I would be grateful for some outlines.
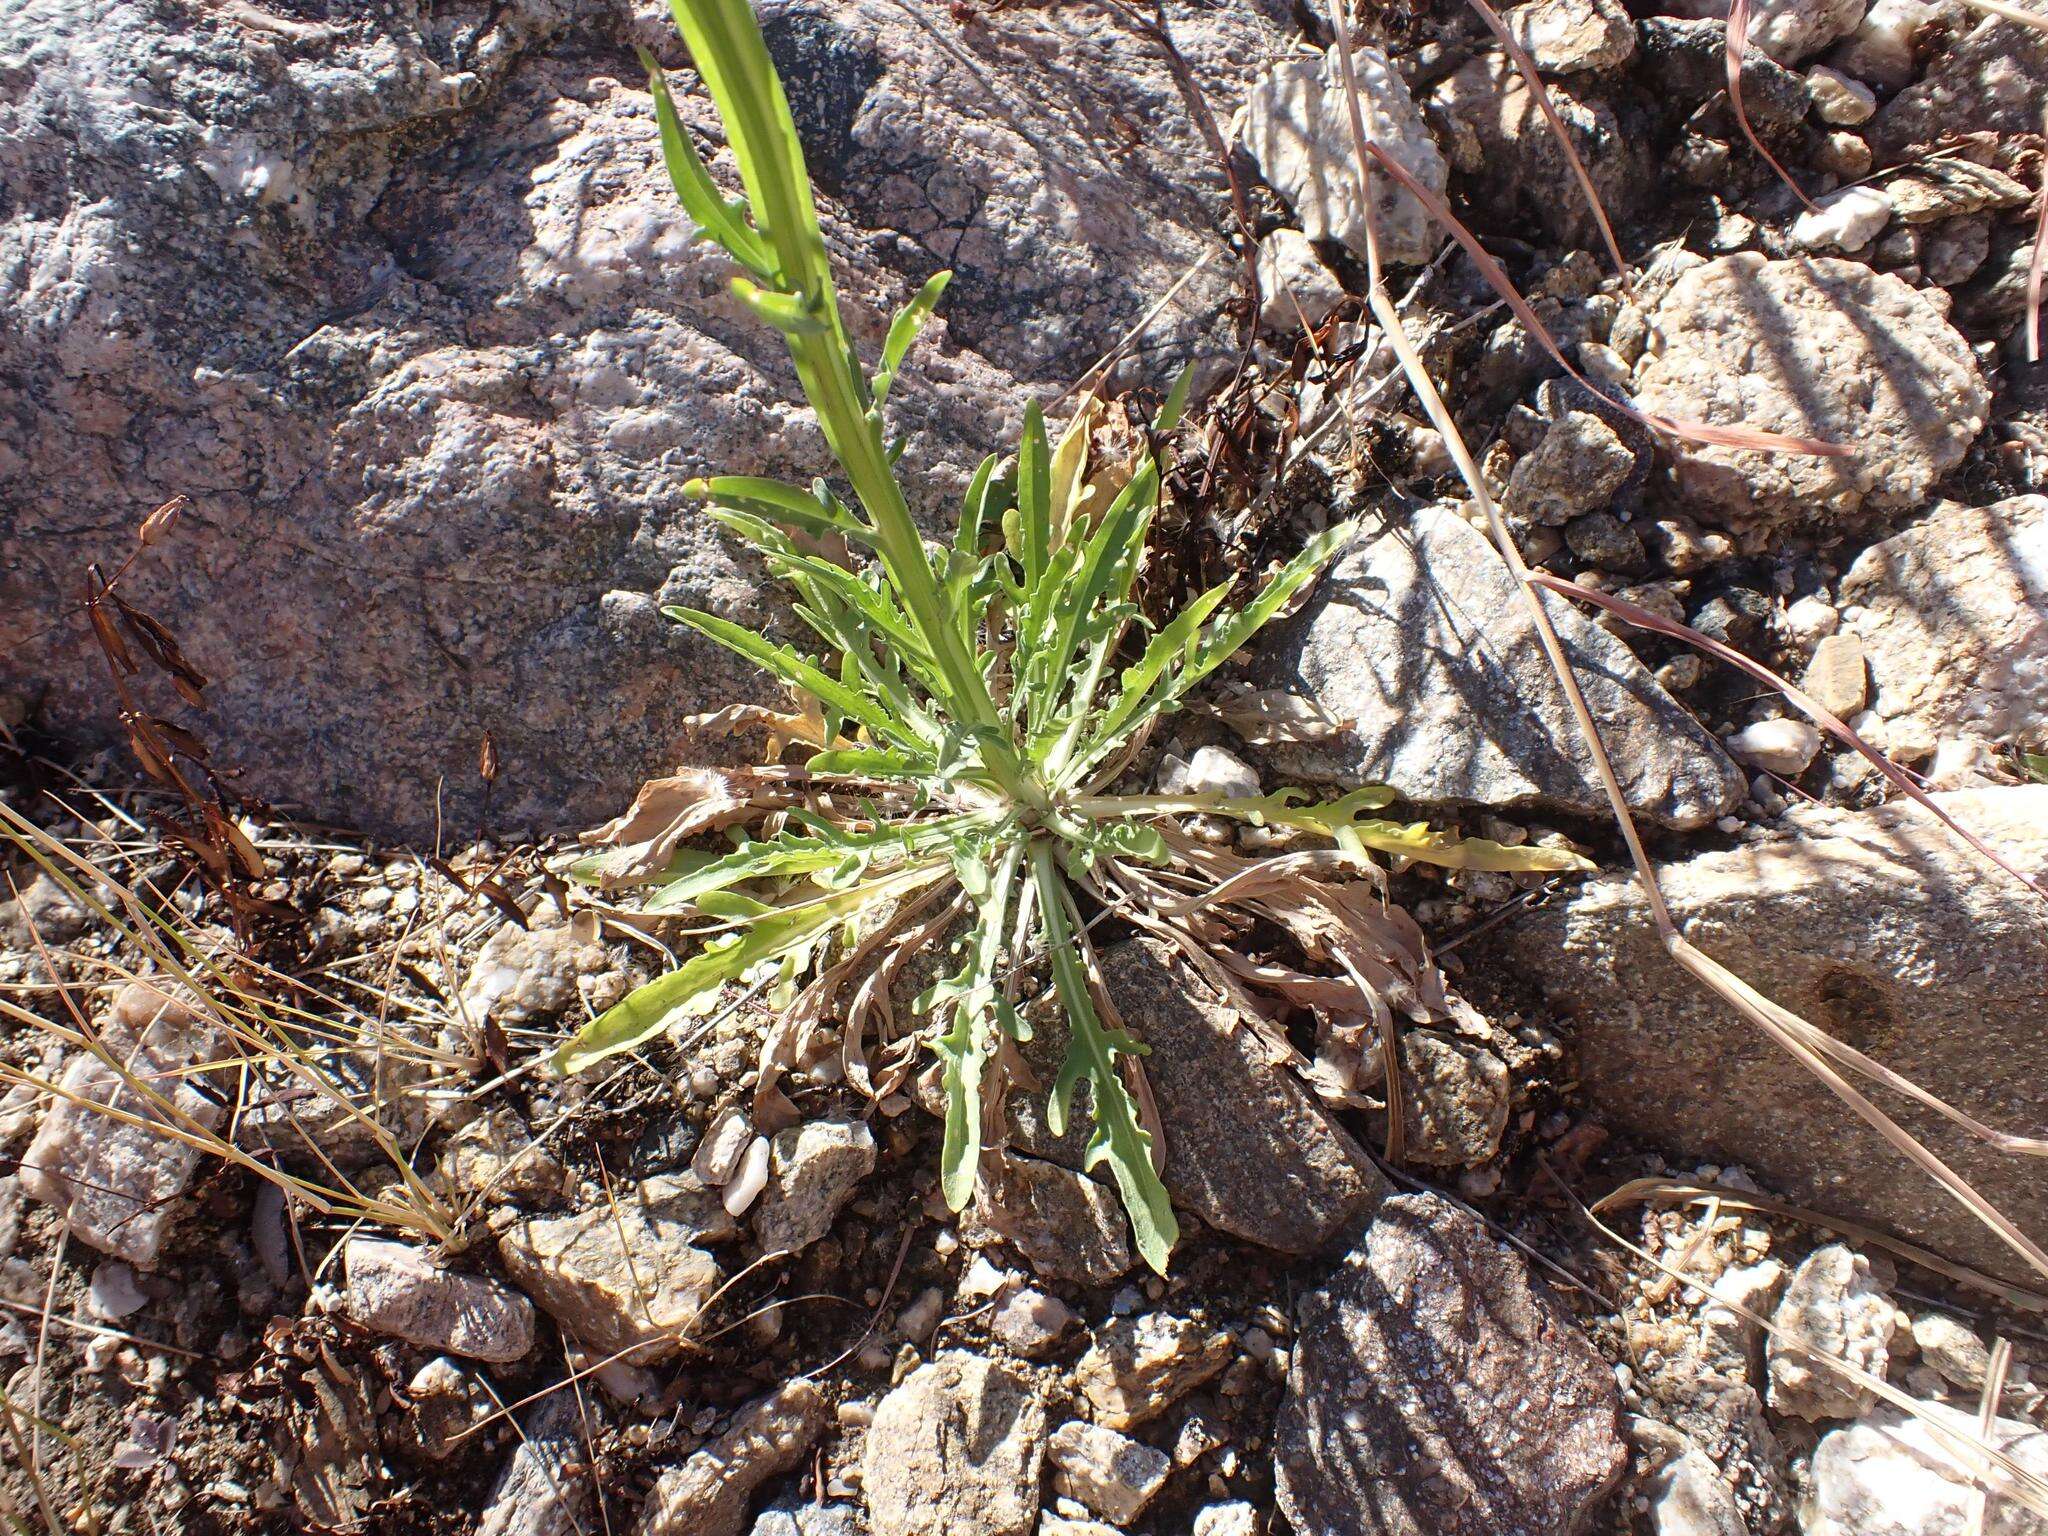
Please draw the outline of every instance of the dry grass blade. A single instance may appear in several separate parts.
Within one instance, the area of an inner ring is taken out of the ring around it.
[[[1780,1330],[1770,1321],[1733,1298],[1713,1292],[1715,1304],[1736,1314],[1773,1340],[1778,1349],[1835,1374],[1917,1420],[1956,1457],[1959,1465],[1982,1483],[1997,1479],[1997,1493],[2048,1519],[2048,1482],[1979,1436],[1961,1433],[1927,1410],[1925,1404],[1881,1378],[1841,1358],[1826,1353]],[[1696,1276],[1688,1276],[1615,1231],[1581,1201],[1546,1163],[1545,1171],[1594,1230],[1686,1289],[1704,1293],[1711,1289]]]
[[[1978,1433],[1989,1443],[1996,1432],[1999,1406],[2004,1392],[2011,1364],[2012,1350],[2009,1340],[1997,1338],[1992,1346],[1981,1396]],[[1966,1536],[1983,1536],[1989,1497],[1981,1484],[1972,1490]]]
[[[2034,244],[2028,272],[2026,321],[2028,362],[2039,363],[2044,266],[2048,266],[2048,149],[2044,149],[2042,160],[2042,180],[2034,236]],[[2043,127],[2044,143],[2048,143],[2048,108],[2044,108]]]
[[[1821,457],[1846,457],[1854,454],[1850,446],[1754,428],[1698,422],[1647,412],[1593,383],[1572,363],[1500,265],[1441,198],[1413,176],[1378,144],[1366,141],[1362,149],[1407,190],[1451,233],[1517,318],[1570,377],[1626,415],[1665,435],[1699,443],[1758,451]]]
[[[1752,0],[1732,0],[1725,32],[1725,65],[1729,103],[1739,128],[1748,142],[1808,210],[1819,213],[1818,207],[1759,137],[1750,121],[1744,104],[1741,75],[1747,52]]]
[[[1836,1217],[1766,1195],[1726,1186],[1670,1178],[1648,1177],[1629,1181],[1594,1202],[1592,1210],[1603,1211],[1640,1203],[1685,1203],[1714,1200],[1725,1208],[1752,1210],[1813,1226],[1867,1245],[1881,1247],[1915,1265],[2023,1311],[2048,1313],[2048,1295],[2018,1287],[1862,1223]]]
[[[1664,618],[1628,601],[1537,571],[1528,578],[1539,586],[1563,596],[1589,602],[1640,628],[1682,640],[1773,688],[1827,732],[1865,757],[1893,786],[1925,808],[1972,849],[2047,901],[2048,886],[2021,870],[1950,815],[1906,773],[1805,692],[1756,661],[1686,625]]]
[[[119,949],[139,957],[137,966],[97,962],[110,978],[177,995],[226,1048],[224,1054],[204,1054],[172,1075],[202,1081],[232,1074],[238,1086],[225,1133],[195,1118],[154,1074],[139,1072],[100,1038],[66,987],[57,989],[70,1024],[1,1000],[0,1014],[96,1060],[112,1075],[117,1095],[105,1101],[11,1064],[0,1064],[0,1077],[109,1120],[170,1139],[249,1172],[322,1215],[363,1219],[414,1231],[437,1242],[450,1234],[448,1215],[376,1112],[376,1074],[367,1089],[338,1076],[332,1043],[297,1027],[294,1010],[259,995],[244,977],[175,925],[175,907],[149,901],[5,804],[0,804],[0,839],[18,849],[115,935]],[[280,1105],[306,1156],[333,1182],[292,1172],[240,1144],[237,1128],[249,1110]],[[402,1201],[367,1193],[338,1169],[322,1144],[339,1124],[349,1126],[370,1140],[386,1168],[380,1176],[404,1190]],[[320,1105],[331,1122],[315,1132],[290,1107],[294,1097]],[[385,1042],[351,1039],[341,1027],[325,1021],[322,1027],[369,1056],[385,1050]],[[272,1089],[253,1106],[246,1097],[252,1083]]]
[[[1819,1032],[1692,947],[1679,933],[1593,717],[1541,597],[1541,586],[1520,554],[1457,423],[1428,372],[1375,269],[1368,299],[1432,424],[1438,429],[1517,584],[1551,668],[1565,691],[1576,726],[1629,853],[1661,940],[1673,960],[1777,1043],[2042,1276],[2048,1276],[2048,1255],[1957,1173],[1833,1069],[1809,1039]],[[1433,206],[1431,211],[1454,226],[1447,208],[1366,138],[1355,102],[1351,123],[1361,185],[1369,185],[1372,158]],[[1340,0],[1334,6],[1338,46],[1348,61],[1350,42]],[[1459,238],[1484,266],[1500,271],[1466,230]],[[1355,96],[1355,77],[1344,71]],[[1511,303],[1527,309],[1517,294]]]
[[[1564,154],[1597,225],[1625,294],[1631,289],[1629,266],[1621,251],[1604,205],[1532,58],[1510,32],[1500,14],[1485,0],[1468,0],[1502,45],[1535,99],[1553,137]]]
[[[2008,3],[2004,0],[1961,0],[1968,8],[2041,31],[2048,31],[2048,16]]]

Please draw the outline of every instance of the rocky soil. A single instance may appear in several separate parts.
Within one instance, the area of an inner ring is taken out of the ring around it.
[[[1382,1059],[1345,1060],[1311,1014],[1255,1030],[1180,963],[1109,922],[1097,934],[1119,1012],[1145,1040],[1184,1240],[1167,1279],[1137,1267],[1113,1196],[1022,1105],[969,1213],[944,1208],[925,1082],[864,1096],[835,1050],[789,1077],[792,1124],[756,1124],[754,1074],[773,1005],[744,1001],[584,1082],[545,1073],[552,1044],[665,963],[664,936],[578,906],[557,876],[573,828],[613,814],[649,772],[735,746],[687,738],[685,717],[761,686],[655,613],[686,600],[774,632],[791,618],[679,491],[707,467],[809,476],[823,452],[771,340],[743,321],[672,208],[632,44],[682,63],[659,6],[28,3],[0,19],[0,803],[155,910],[180,947],[137,944],[141,906],[84,902],[18,847],[0,858],[0,1508],[21,1529],[689,1536],[1465,1536],[2025,1536],[2048,1522],[2000,1495],[1981,1510],[1947,1430],[1984,1424],[2011,1463],[2048,1478],[2048,1340],[2027,1266],[1776,1049],[1667,962],[1509,572],[1364,309],[1364,219],[1330,39],[1279,0],[1165,6],[1177,58],[1112,6],[764,0],[850,298],[870,328],[939,265],[959,273],[899,399],[922,513],[939,523],[972,462],[1139,326],[1114,376],[1137,387],[1196,360],[1205,402],[1152,580],[1169,589],[1257,568],[1330,517],[1372,513],[1368,535],[1139,771],[1166,785],[1392,782],[1417,812],[1500,841],[1567,841],[1603,865],[1587,879],[1398,870],[1393,881],[1470,1007],[1402,1039],[1403,1158],[1388,1164]],[[2048,874],[2048,381],[2023,337],[2048,106],[2048,34],[1944,0],[1767,0],[1741,71],[1745,112],[1811,208],[1747,144],[1726,100],[1725,4],[1531,0],[1506,12],[1616,229],[1624,281],[1529,88],[1477,16],[1446,4],[1376,14],[1360,64],[1369,131],[1501,259],[1578,377],[1518,321],[1413,194],[1380,177],[1370,200],[1395,292],[1529,564],[1694,627],[1797,681],[2029,877]],[[1835,1037],[2001,1131],[2048,1131],[2041,901],[1755,680],[1558,597],[1549,605],[1691,941]],[[123,582],[210,681],[204,712],[157,701],[216,753],[256,866],[210,896],[137,775],[79,593],[174,493],[193,504]],[[1893,1093],[1884,1103],[2030,1234],[2048,1236],[2038,1168]],[[1619,408],[1826,440],[1847,454],[1786,456],[1654,431]]]

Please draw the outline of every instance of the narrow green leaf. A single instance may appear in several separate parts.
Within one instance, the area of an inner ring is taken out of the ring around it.
[[[968,848],[955,854],[955,870],[977,907],[965,968],[942,988],[954,1006],[951,1027],[934,1042],[947,1100],[941,1159],[941,1188],[950,1210],[963,1211],[973,1199],[982,1147],[981,1084],[985,1066],[995,1046],[1000,992],[1001,957],[1011,900],[1019,882],[1024,843],[1014,840],[1001,850],[996,868],[976,881],[974,871],[962,865],[987,863]]]
[[[892,715],[880,702],[839,681],[786,645],[781,645],[729,621],[701,611],[672,606],[662,609],[665,615],[696,630],[812,695],[822,704],[913,751],[920,745],[912,728]]]
[[[741,276],[731,279],[731,291],[759,319],[790,337],[825,335],[832,330],[831,321],[812,307],[802,295],[762,287]]]
[[[706,946],[675,971],[638,988],[565,1041],[551,1059],[554,1069],[563,1076],[579,1074],[603,1059],[642,1046],[682,1020],[696,1015],[726,982],[737,979],[758,964],[781,957],[813,941],[874,903],[903,894],[944,874],[945,864],[936,863],[894,874],[775,913],[757,916],[735,937]]]
[[[1176,378],[1154,421],[1154,432],[1162,434],[1172,431],[1180,423],[1185,411],[1196,366],[1191,362],[1184,366]]]
[[[1066,886],[1058,872],[1051,843],[1034,843],[1031,858],[1044,946],[1052,962],[1055,987],[1070,1029],[1069,1049],[1048,1102],[1048,1126],[1056,1136],[1063,1133],[1075,1086],[1083,1076],[1090,1082],[1092,1130],[1083,1164],[1090,1170],[1107,1162],[1131,1223],[1136,1247],[1149,1266],[1162,1275],[1179,1232],[1169,1197],[1151,1162],[1152,1143],[1115,1063],[1120,1054],[1142,1054],[1143,1047],[1124,1032],[1105,1029],[1096,1013],[1073,935],[1079,920]]]
[[[932,276],[896,314],[885,339],[881,362],[872,382],[872,399],[876,408],[882,405],[909,349],[936,305],[953,275],[950,270],[942,270]]]
[[[1021,545],[1018,551],[1027,589],[1034,587],[1046,573],[1050,552],[1050,484],[1049,449],[1042,411],[1035,401],[1027,405],[1023,433],[1018,452],[1018,522]]]
[[[766,281],[773,276],[773,261],[760,236],[750,225],[744,199],[726,199],[717,188],[687,131],[682,126],[660,65],[646,48],[635,48],[642,66],[646,69],[655,106],[665,163],[675,190],[701,238],[711,238],[758,277]]]

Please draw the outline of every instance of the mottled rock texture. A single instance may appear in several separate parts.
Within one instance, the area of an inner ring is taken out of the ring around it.
[[[1665,865],[1659,875],[1674,918],[1693,943],[1775,1000],[1969,1114],[2002,1129],[2030,1135],[2045,1121],[2042,1084],[2048,1072],[2037,1007],[2048,959],[2038,897],[1957,843],[1927,812],[1906,802],[1859,814],[1807,806],[1787,814],[1796,835],[1781,841],[1701,854]],[[1785,1197],[1827,1212],[1873,1222],[1964,1261],[2023,1277],[2026,1265],[1768,1039],[1669,962],[1631,881],[1614,875],[1590,881],[1557,908],[1502,926],[1495,958],[1522,967],[1575,1024],[1583,1090],[1613,1126],[1654,1136],[1676,1153],[1739,1162]],[[2048,1225],[2048,1191],[2029,1162],[1991,1150],[1930,1114],[1889,1097],[1885,1106],[2027,1233]],[[1938,797],[1947,812],[2036,879],[2048,872],[2048,785],[1966,791]]]
[[[1609,1369],[1567,1316],[1534,1285],[1521,1258],[1489,1235],[1476,1219],[1434,1196],[1400,1196],[1386,1201],[1362,1245],[1324,1288],[1305,1297],[1274,1449],[1279,1506],[1300,1536],[1568,1536],[1583,1529],[1625,1465],[1619,1403]]]
[[[758,628],[784,623],[779,602],[680,493],[688,477],[714,469],[811,477],[826,459],[776,338],[728,299],[724,256],[690,240],[662,168],[635,40],[680,65],[684,54],[660,5],[531,0],[339,9],[317,23],[259,6],[168,7],[137,0],[28,0],[0,18],[0,685],[27,690],[56,728],[112,735],[112,708],[76,606],[87,562],[120,558],[150,505],[184,492],[194,507],[178,537],[133,577],[129,595],[169,624],[213,683],[206,735],[258,793],[373,829],[431,834],[437,806],[465,825],[476,813],[478,742],[489,730],[503,760],[490,818],[502,830],[600,818],[677,754],[683,717],[764,689],[750,669],[658,617],[659,602],[692,602]],[[939,266],[958,275],[891,404],[920,512],[939,518],[982,453],[1008,439],[1027,397],[1062,391],[1213,243],[1225,189],[1157,50],[1075,7],[977,8],[974,19],[877,0],[763,0],[764,24],[797,106],[853,326],[873,349],[893,308]],[[1285,40],[1280,0],[1168,7],[1177,43],[1223,119]],[[1227,346],[1231,263],[1213,261],[1154,322],[1136,353],[1146,375]],[[680,71],[681,110],[707,151],[718,145],[712,113]]]

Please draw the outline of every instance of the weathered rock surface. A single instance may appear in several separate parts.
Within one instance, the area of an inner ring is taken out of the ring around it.
[[[1433,1196],[1403,1196],[1387,1200],[1360,1247],[1326,1286],[1301,1302],[1298,1338],[1274,1441],[1279,1506],[1300,1536],[1569,1536],[1583,1529],[1626,1465],[1618,1401],[1609,1369],[1561,1310],[1534,1286],[1522,1261],[1471,1217]]]
[[[1782,64],[1795,64],[1855,31],[1865,14],[1865,0],[1758,0],[1752,10],[1748,38],[1753,49]],[[1692,19],[1708,18],[1725,21],[1731,8],[1728,0],[1665,0],[1659,9]]]
[[[172,1120],[130,1083],[144,1084],[168,1103],[179,1127],[204,1133],[217,1128],[227,1113],[222,1099],[203,1090],[189,1069],[218,1058],[219,1038],[213,1026],[190,1008],[143,982],[123,987],[100,1026],[100,1042],[121,1072],[94,1054],[76,1054],[59,1081],[63,1096],[53,1101],[20,1164],[20,1185],[30,1196],[56,1207],[73,1237],[146,1270],[156,1264],[201,1155],[198,1147],[149,1128]],[[118,1110],[145,1123],[112,1118],[105,1110]]]
[[[527,1219],[510,1227],[499,1237],[499,1254],[509,1274],[582,1345],[604,1355],[632,1349],[631,1364],[647,1365],[673,1356],[720,1282],[719,1268],[712,1256],[694,1245],[701,1225],[635,1199],[621,1199],[569,1216]]]
[[[529,915],[526,928],[507,923],[486,940],[469,971],[461,995],[461,1017],[478,1027],[488,1018],[507,1026],[557,1017],[577,1006],[580,997],[592,1012],[601,1012],[624,995],[628,979],[595,936],[595,927],[565,918],[552,902],[543,902]]]
[[[1542,71],[1566,74],[1613,68],[1627,61],[1636,49],[1636,28],[1627,10],[1615,0],[1528,0],[1501,13],[1510,33]]]
[[[795,1253],[826,1236],[839,1212],[876,1163],[875,1139],[863,1120],[814,1120],[779,1131],[771,1143],[770,1179],[753,1222],[756,1238],[768,1253]]]
[[[1230,1336],[1165,1313],[1151,1313],[1136,1317],[1115,1318],[1104,1325],[1076,1367],[1076,1383],[1099,1423],[1119,1431],[1151,1420],[1228,1365],[1235,1352]]]
[[[1875,686],[1873,706],[1888,725],[1896,721],[1921,742],[1960,736],[2048,751],[2048,498],[2030,494],[1977,509],[1938,501],[1923,521],[1866,549],[1851,566],[1839,587],[1849,631],[1861,640]]]
[[[1821,1440],[1813,1459],[1814,1502],[1803,1529],[1806,1536],[1965,1536],[1970,1531],[1972,1478],[1953,1449],[1920,1421],[1887,1406],[1860,1423],[1833,1431]],[[2026,1421],[2000,1418],[1990,1441],[2037,1479],[2048,1474],[2048,1436]],[[1999,1536],[2044,1536],[2048,1522],[2009,1501],[1992,1498],[1982,1530]],[[1976,1417],[1933,1402],[1921,1406],[1954,1433],[1976,1439]]]
[[[1501,499],[1501,510],[1512,520],[1548,526],[1561,526],[1583,513],[1606,506],[1635,470],[1634,453],[1603,419],[1587,411],[1569,411],[1552,424],[1534,449],[1517,461]]]
[[[753,670],[657,616],[659,602],[692,602],[760,629],[778,622],[779,605],[680,488],[711,469],[812,477],[827,464],[775,334],[747,319],[726,292],[729,263],[708,243],[693,243],[660,163],[652,109],[628,41],[684,57],[662,8],[533,0],[459,9],[403,3],[316,21],[242,7],[171,11],[142,1],[32,0],[0,17],[0,170],[9,188],[0,237],[0,501],[15,512],[0,533],[0,685],[38,697],[58,730],[120,734],[75,595],[87,561],[120,559],[148,507],[178,491],[195,498],[184,527],[126,586],[211,677],[208,742],[273,802],[306,804],[360,827],[432,835],[438,803],[450,827],[474,822],[479,739],[489,730],[504,765],[489,808],[493,830],[602,819],[674,756],[685,715],[769,690]],[[939,513],[1038,386],[1066,387],[1214,243],[1225,191],[1159,52],[1064,6],[980,11],[965,25],[879,0],[766,0],[764,24],[799,110],[853,324],[872,353],[894,308],[939,266],[956,270],[951,292],[889,400],[921,511]],[[1175,41],[1221,120],[1292,31],[1277,0],[1168,7]],[[1151,326],[1145,352],[1218,357],[1232,343],[1217,313],[1238,282],[1228,262],[1211,262]],[[719,144],[707,103],[679,77],[678,104],[702,145]]]
[[[1510,573],[1487,538],[1446,507],[1430,507],[1405,528],[1388,528],[1336,563],[1302,613],[1276,628],[1257,667],[1262,682],[1312,696],[1331,717],[1356,721],[1352,734],[1335,740],[1270,748],[1267,753],[1284,774],[1345,783],[1387,782],[1410,800],[1426,804],[1547,805],[1604,815],[1606,803],[1587,763],[1570,712]],[[1545,599],[1633,809],[1664,824],[1695,828],[1732,809],[1742,798],[1743,778],[1689,713],[1671,698],[1624,644],[1563,599]]]
[[[1103,952],[1104,980],[1128,1027],[1153,1048],[1144,1065],[1166,1129],[1166,1164],[1162,1178],[1176,1206],[1227,1233],[1288,1253],[1310,1253],[1368,1214],[1387,1186],[1355,1141],[1326,1113],[1300,1081],[1181,960],[1150,941],[1132,941]],[[1077,1169],[1081,1164],[1091,1120],[1077,1100],[1064,1137],[1053,1138],[1044,1123],[1043,1095],[1014,1093],[1007,1106],[1017,1146]],[[1047,1082],[1065,1050],[1065,1027],[1052,1019],[1039,1024],[1026,1058],[1045,1064]]]
[[[1171,1470],[1171,1459],[1163,1452],[1112,1429],[1082,1421],[1071,1421],[1052,1433],[1047,1456],[1054,1468],[1053,1484],[1056,1490],[1077,1500],[1120,1526],[1134,1522],[1163,1486]]]
[[[546,1398],[525,1419],[504,1467],[478,1518],[477,1536],[565,1536],[582,1528],[592,1486],[586,1471],[577,1470],[584,1460],[589,1408],[575,1393],[556,1393]]]
[[[1264,178],[1294,209],[1308,238],[1341,242],[1363,258],[1367,247],[1367,212],[1350,125],[1350,98],[1334,46],[1322,59],[1292,57],[1270,68],[1250,89],[1242,138]],[[1400,76],[1378,49],[1358,43],[1352,53],[1365,134],[1424,186],[1441,197],[1447,184],[1447,167]],[[1375,165],[1370,208],[1382,259],[1395,265],[1427,261],[1446,236],[1434,226],[1419,200]]]
[[[999,1152],[983,1157],[974,1203],[962,1223],[962,1240],[974,1245],[1006,1241],[1044,1278],[1084,1285],[1106,1285],[1126,1273],[1133,1263],[1124,1215],[1114,1192],[1092,1177],[1046,1159]]]
[[[874,1536],[951,1536],[964,1530],[987,1536],[1028,1536],[1037,1521],[1046,1432],[1045,1410],[1029,1383],[998,1364],[958,1351],[945,1353],[915,1371],[881,1401],[869,1430],[863,1482]]]
[[[534,1343],[534,1312],[526,1298],[487,1277],[457,1273],[435,1265],[422,1250],[409,1244],[356,1237],[344,1249],[346,1315],[359,1325],[418,1346],[502,1364],[524,1358]]]
[[[1774,1330],[1768,1349],[1770,1407],[1779,1414],[1811,1420],[1853,1418],[1871,1408],[1874,1393],[1812,1358],[1815,1353],[1881,1379],[1886,1375],[1896,1308],[1866,1257],[1837,1242],[1818,1249],[1798,1266],[1772,1319]]]
[[[1482,1046],[1429,1031],[1409,1029],[1402,1032],[1405,1156],[1418,1163],[1461,1168],[1485,1163],[1497,1153],[1510,1111],[1511,1081],[1506,1064]]]
[[[1905,802],[1862,813],[1794,808],[1787,840],[1697,855],[1660,871],[1674,918],[1695,944],[1775,1000],[1981,1120],[2023,1133],[2048,1121],[2048,1057],[2035,1022],[2048,951],[2037,898],[1956,843],[1924,810]],[[1591,880],[1556,908],[1507,924],[1486,942],[1542,986],[1559,1012],[1575,1021],[1582,1087],[1612,1123],[1680,1152],[1739,1162],[1790,1200],[1908,1234],[1952,1257],[2019,1276],[2024,1265],[1781,1051],[1668,962],[1633,886],[1620,876]],[[1989,1151],[1940,1120],[1893,1101],[1888,1109],[2026,1231],[2048,1230],[2048,1190],[2027,1162]],[[1942,795],[1946,810],[2037,879],[2048,867],[2048,786],[2021,786]]]
[[[1555,240],[1597,248],[1599,227],[1567,159],[1549,127],[1537,99],[1511,61],[1499,53],[1485,53],[1474,58],[1432,92],[1431,104],[1453,128],[1448,151],[1452,165],[1469,178],[1494,218],[1514,209],[1535,220]],[[1578,83],[1551,82],[1547,92],[1611,219],[1621,221],[1637,213],[1650,186],[1652,164],[1641,131],[1632,131],[1609,102]]]
[[[1319,258],[1310,239],[1299,231],[1281,227],[1259,242],[1258,273],[1262,296],[1261,323],[1266,329],[1285,335],[1296,333],[1304,326],[1317,327],[1346,296],[1340,281]]]
[[[829,1422],[830,1408],[821,1390],[811,1381],[797,1377],[775,1392],[746,1405],[729,1428],[679,1466],[663,1473],[649,1496],[639,1526],[640,1536],[740,1536],[747,1528],[747,1509],[758,1487],[808,1461],[811,1449]]]
[[[1705,263],[1682,274],[1654,309],[1646,352],[1634,375],[1638,405],[1661,414],[1721,426],[1740,425],[1825,441],[1850,450],[1845,456],[1788,455],[1660,439],[1677,496],[1703,517],[1799,526],[1919,506],[1936,480],[1959,462],[1984,425],[1991,396],[1966,342],[1926,298],[1897,278],[1836,257],[1771,261],[1748,251]]]
[[[1944,134],[1988,130],[2038,133],[2048,95],[2048,33],[2020,24],[1986,16],[1961,42],[1941,55],[1918,83],[1909,85],[1881,109],[1871,126],[1872,147],[1889,154],[1900,154],[1913,144],[1934,142]]]

